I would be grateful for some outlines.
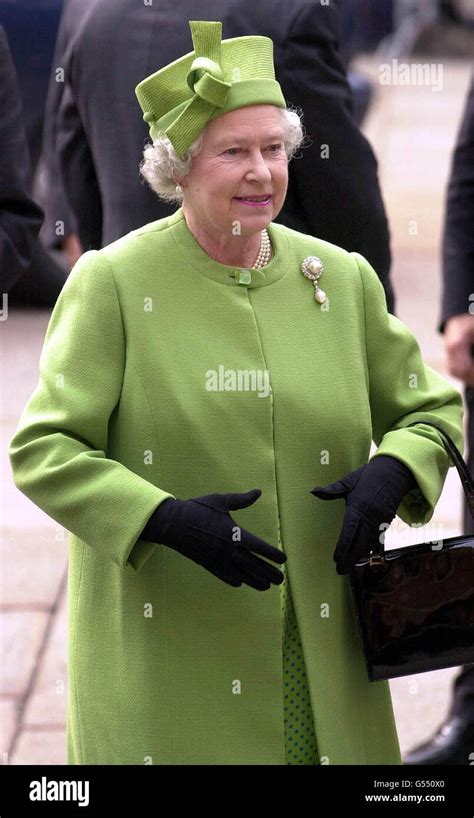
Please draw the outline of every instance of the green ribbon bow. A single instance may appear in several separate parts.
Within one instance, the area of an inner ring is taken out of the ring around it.
[[[223,80],[224,74],[221,65],[222,22],[190,21],[195,57],[187,74],[187,83],[194,95],[176,120],[164,131],[173,144],[178,155],[181,159],[189,145],[197,139],[217,107],[224,108],[232,84]]]

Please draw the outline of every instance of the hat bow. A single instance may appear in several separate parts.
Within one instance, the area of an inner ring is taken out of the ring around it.
[[[195,56],[187,75],[187,84],[194,94],[176,121],[166,129],[165,133],[176,146],[179,154],[183,152],[180,148],[180,144],[184,144],[190,140],[198,137],[209,120],[216,107],[224,107],[231,87],[231,83],[224,81],[224,73],[220,63],[221,59],[221,44],[222,24],[218,22],[214,23],[198,21],[190,21]]]

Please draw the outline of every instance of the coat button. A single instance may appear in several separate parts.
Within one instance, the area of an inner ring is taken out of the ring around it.
[[[238,284],[250,284],[252,280],[251,277],[251,272],[248,270],[236,270],[236,279]]]

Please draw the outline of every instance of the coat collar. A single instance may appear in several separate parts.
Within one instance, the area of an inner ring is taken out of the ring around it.
[[[261,269],[237,268],[223,264],[211,258],[199,244],[187,225],[182,208],[179,208],[173,215],[168,218],[168,227],[172,228],[171,233],[187,265],[193,268],[206,277],[224,285],[254,288],[273,284],[284,276],[290,270],[290,263],[288,239],[284,230],[279,224],[269,223],[268,229],[273,249],[273,256],[268,265]]]

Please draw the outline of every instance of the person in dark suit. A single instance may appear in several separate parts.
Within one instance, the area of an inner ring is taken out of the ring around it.
[[[132,0],[97,1],[64,50],[65,83],[58,101],[56,147],[67,198],[72,209],[83,249],[97,249],[144,224],[171,214],[173,207],[159,200],[139,177],[139,167],[148,130],[136,113],[134,89],[141,78],[176,59],[189,48],[187,20],[195,14],[193,3],[165,0],[153,5],[138,4]],[[360,133],[353,116],[351,94],[338,48],[340,21],[338,5],[296,0],[291,5],[281,0],[263,0],[257,5],[246,0],[203,0],[199,6],[199,19],[222,21],[225,38],[259,33],[271,37],[275,45],[275,66],[286,100],[303,111],[305,127],[312,142],[291,165],[287,201],[277,220],[289,227],[330,241],[348,250],[362,253],[377,271],[384,286],[389,311],[394,312],[395,300],[389,277],[390,263],[389,231],[377,175],[377,163],[367,139]]]
[[[473,75],[454,153],[448,187],[443,242],[443,287],[440,320],[438,331],[443,334],[449,372],[464,382],[467,413],[468,467],[474,476],[474,229],[474,79]],[[446,719],[431,738],[406,755],[404,764],[451,764],[468,765],[474,762],[474,663],[463,668],[455,680],[452,702]],[[466,534],[474,534],[474,524],[466,502],[464,506],[464,530]]]
[[[36,238],[42,223],[44,214],[41,208],[33,201],[28,192],[28,181],[30,161],[26,140],[17,78],[4,28],[0,25],[0,142],[2,146],[0,153],[0,270],[2,294],[9,293],[14,285],[21,277],[30,265]]]
[[[60,106],[64,89],[64,64],[67,60],[67,49],[73,46],[73,41],[83,22],[96,0],[66,0],[61,18],[61,23],[55,45],[53,68],[49,83],[44,120],[42,156],[45,168],[46,185],[45,202],[45,221],[42,232],[43,240],[47,248],[53,250],[63,250],[66,255],[69,268],[73,267],[83,250],[78,238],[74,215],[69,206],[61,180],[58,154],[56,150],[57,118],[56,114]]]
[[[21,111],[21,135],[10,116],[6,121],[6,128],[10,129],[9,144],[14,156],[5,149],[2,156],[5,166],[5,183],[2,188],[4,207],[10,209],[9,220],[10,229],[13,220],[19,221],[19,212],[12,211],[13,197],[8,195],[15,174],[21,173],[21,186],[29,198],[38,199],[34,204],[41,209],[41,221],[44,217],[42,189],[43,170],[40,162],[42,146],[41,132],[44,115],[44,103],[50,72],[54,44],[62,7],[62,0],[23,0],[23,3],[0,3],[0,15],[10,53],[8,62],[14,67],[15,83],[15,92],[18,97],[18,107]],[[54,304],[66,278],[61,258],[56,258],[46,250],[43,241],[44,221],[41,230],[29,235],[27,256],[23,244],[21,267],[9,261],[2,265],[9,306],[23,306],[46,307]],[[8,78],[2,90],[7,94],[12,81]],[[29,157],[23,161],[25,147]]]

